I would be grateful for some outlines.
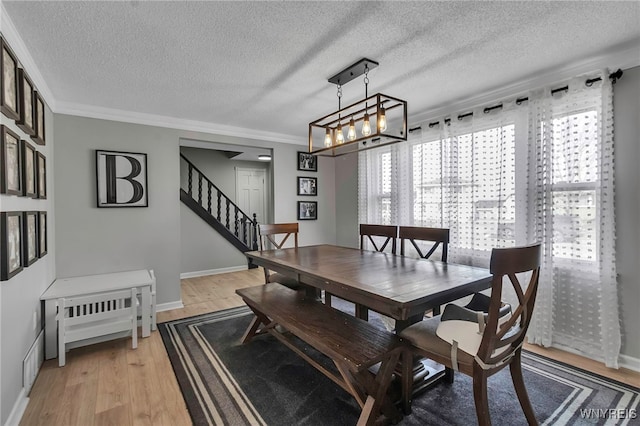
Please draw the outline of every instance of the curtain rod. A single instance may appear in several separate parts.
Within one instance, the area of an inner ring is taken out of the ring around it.
[[[609,77],[614,85],[622,76],[623,72],[620,68],[618,70],[610,74]],[[502,108],[503,104],[501,103],[490,107],[485,107],[482,111],[486,114],[493,110]],[[591,87],[595,82],[603,80],[600,76],[592,79],[588,79],[584,82],[587,87]],[[568,91],[568,86],[565,86],[550,90],[552,95],[559,92]],[[460,120],[473,115],[472,111],[467,113],[458,115],[456,119]],[[516,98],[516,104],[519,105],[528,100],[528,97]],[[440,124],[440,121],[436,121],[428,124],[429,129]],[[409,129],[410,133],[417,130],[419,130],[423,127],[420,126]],[[451,119],[447,117],[444,121],[445,124],[450,123]]]

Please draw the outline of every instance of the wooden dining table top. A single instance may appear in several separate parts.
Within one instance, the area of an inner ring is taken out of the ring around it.
[[[399,321],[415,322],[423,316],[425,311],[490,287],[491,275],[488,269],[424,259],[419,259],[378,252],[331,245],[314,245],[295,248],[255,251],[244,253],[256,264],[274,271],[297,277],[302,283],[324,290],[336,296],[389,316]]]

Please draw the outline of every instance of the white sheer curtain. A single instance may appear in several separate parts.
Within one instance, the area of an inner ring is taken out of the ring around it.
[[[449,262],[487,266],[492,248],[519,245],[542,241],[544,246],[543,272],[533,321],[529,331],[529,341],[547,346],[554,344],[577,350],[593,358],[604,359],[607,365],[617,367],[620,342],[614,247],[612,91],[607,72],[598,73],[602,80],[585,87],[585,76],[570,81],[567,90],[552,94],[549,88],[530,93],[526,102],[503,102],[502,107],[486,111],[480,108],[465,118],[452,117],[446,125],[442,119],[437,126],[422,125],[422,130],[410,134],[409,141],[361,153],[359,159],[359,222],[450,228]]]

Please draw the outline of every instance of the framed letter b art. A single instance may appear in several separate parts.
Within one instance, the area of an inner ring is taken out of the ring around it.
[[[148,207],[147,183],[147,155],[142,153],[96,150],[97,192],[97,207]]]

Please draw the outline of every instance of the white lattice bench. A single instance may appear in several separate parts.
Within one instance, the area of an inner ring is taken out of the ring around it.
[[[116,291],[94,294],[86,296],[63,298],[58,299],[59,310],[57,315],[58,329],[58,350],[59,366],[64,366],[66,361],[65,353],[67,344],[97,337],[106,336],[125,331],[130,331],[132,336],[132,347],[137,349],[137,293],[136,289]]]

